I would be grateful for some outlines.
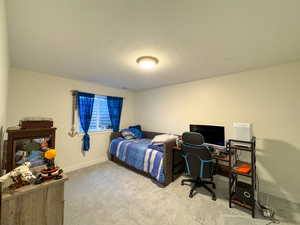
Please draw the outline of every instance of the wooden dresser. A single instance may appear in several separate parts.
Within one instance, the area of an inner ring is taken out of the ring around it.
[[[1,225],[63,225],[64,215],[64,183],[69,179],[65,174],[62,179],[58,180],[53,180],[37,185],[28,185],[18,189],[11,194],[7,193],[2,193],[2,202]]]

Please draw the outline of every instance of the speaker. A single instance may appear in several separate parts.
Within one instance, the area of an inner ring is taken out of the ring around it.
[[[252,125],[249,123],[235,123],[233,124],[234,132],[234,139],[244,141],[251,141],[252,137]]]

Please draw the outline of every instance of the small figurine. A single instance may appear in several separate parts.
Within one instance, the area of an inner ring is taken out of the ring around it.
[[[41,139],[40,146],[40,147],[43,151],[47,151],[48,149],[48,143],[46,139],[45,138]]]
[[[63,170],[59,168],[61,167],[55,166],[54,160],[56,156],[56,150],[54,149],[50,149],[44,153],[44,156],[46,164],[46,168],[41,171],[41,174],[40,174],[35,182],[35,184],[39,184],[47,180],[53,179],[60,179],[62,178]]]
[[[30,168],[30,162],[25,162],[24,164],[18,167],[1,177],[0,178],[0,182],[4,183],[3,184],[3,188],[16,189],[20,187],[24,186],[31,183],[36,177],[33,175],[29,168]]]

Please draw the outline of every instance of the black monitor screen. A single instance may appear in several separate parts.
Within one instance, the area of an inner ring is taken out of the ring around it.
[[[224,127],[220,126],[204,125],[190,125],[190,132],[195,132],[200,133],[203,135],[205,142],[206,143],[218,145],[223,146],[225,145],[225,140]]]

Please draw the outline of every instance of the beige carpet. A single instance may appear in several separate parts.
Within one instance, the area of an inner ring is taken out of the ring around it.
[[[239,208],[234,208],[230,209],[228,206],[227,193],[228,188],[227,179],[216,175],[217,192],[217,201],[212,201],[210,196],[204,189],[199,189],[198,192],[192,199],[188,198],[189,186],[180,186],[181,177],[165,188],[160,188],[148,178],[131,171],[112,162],[106,162],[104,163],[69,174],[70,180],[66,183],[65,196],[65,225],[161,225],[242,225],[267,224],[269,221],[262,218],[253,219],[248,211],[244,211]],[[281,220],[281,224],[300,224],[300,206],[274,198],[270,200],[277,212],[277,217]]]

